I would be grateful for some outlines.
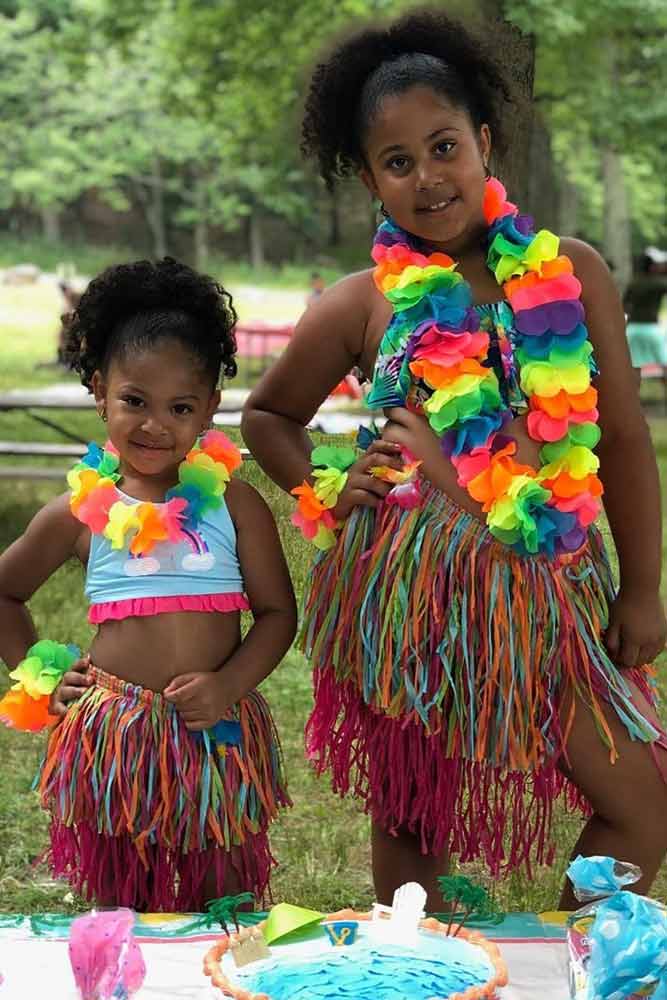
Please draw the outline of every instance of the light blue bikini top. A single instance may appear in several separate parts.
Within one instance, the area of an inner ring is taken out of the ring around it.
[[[219,508],[205,515],[198,525],[196,531],[186,531],[187,541],[158,543],[148,555],[133,557],[127,549],[112,549],[110,541],[101,534],[92,533],[87,567],[85,592],[92,605],[110,602],[133,600],[144,598],[180,597],[194,595],[229,594],[242,594],[244,589],[237,553],[235,528],[224,499]],[[123,494],[125,501],[132,503],[134,499]]]

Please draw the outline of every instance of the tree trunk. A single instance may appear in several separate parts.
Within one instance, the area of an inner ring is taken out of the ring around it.
[[[536,229],[544,228],[557,229],[559,215],[559,188],[552,151],[550,132],[540,115],[535,115],[532,124],[528,154],[526,158],[529,168],[525,186],[525,202],[519,201],[519,209],[535,217]]]
[[[489,29],[493,31],[495,53],[500,54],[501,67],[506,75],[511,86],[514,103],[508,108],[504,118],[507,151],[500,157],[492,155],[490,167],[500,177],[507,188],[511,200],[517,202],[524,212],[529,199],[528,180],[530,162],[528,153],[531,147],[533,120],[533,93],[535,70],[536,41],[534,35],[525,35],[505,19],[504,0],[480,0],[480,14],[490,22]]]
[[[577,188],[566,179],[562,178],[560,186],[559,197],[558,226],[557,232],[564,236],[576,236],[578,229],[578,221],[579,199]]]
[[[618,289],[623,294],[632,277],[631,222],[621,154],[614,145],[609,130],[605,130],[599,140],[602,178],[603,184],[603,247],[604,255],[613,272]],[[612,36],[601,40],[609,80],[616,79],[620,41],[618,37]]]
[[[167,253],[167,242],[164,207],[164,182],[162,172],[162,164],[159,157],[155,156],[153,160],[153,172],[149,202],[147,208],[147,213],[153,240],[153,251],[156,258],[163,258]]]
[[[259,211],[256,206],[252,206],[250,214],[248,217],[248,229],[249,257],[251,266],[256,269],[264,268],[265,262],[263,235]]]
[[[619,152],[606,143],[602,148],[601,155],[604,198],[604,254],[612,270],[619,289],[623,293],[632,277],[631,224],[626,187],[623,172],[622,160]]]
[[[194,178],[193,193],[196,215],[194,234],[194,245],[195,265],[198,270],[206,270],[207,262],[209,255],[209,229],[206,214],[206,192],[204,183],[200,178]]]
[[[209,256],[208,225],[206,219],[199,217],[195,223],[194,238],[195,265],[197,269],[201,271],[206,269]]]
[[[60,215],[57,209],[53,207],[41,207],[40,212],[43,235],[46,241],[53,243],[59,242],[61,237],[60,220]]]

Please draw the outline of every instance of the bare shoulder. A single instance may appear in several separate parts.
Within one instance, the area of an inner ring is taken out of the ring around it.
[[[62,532],[68,538],[77,539],[81,533],[87,530],[84,524],[75,517],[70,508],[70,493],[66,492],[50,500],[33,518],[29,527],[42,531],[55,530]]]
[[[25,601],[55,570],[72,556],[77,556],[81,561],[86,562],[89,533],[88,528],[74,517],[69,508],[69,494],[65,493],[55,498],[45,505],[32,519],[23,533],[0,557],[0,591]]]
[[[326,336],[331,329],[344,336],[349,353],[356,355],[362,351],[363,335],[372,312],[374,301],[377,296],[372,276],[372,269],[366,269],[346,276],[327,288],[320,298],[308,308],[296,330],[298,336],[300,327],[317,328],[322,336]]]
[[[598,288],[602,289],[613,284],[613,277],[607,263],[598,251],[589,244],[579,239],[566,237],[560,240],[561,251],[569,257],[573,263],[575,275],[581,280],[584,296]]]

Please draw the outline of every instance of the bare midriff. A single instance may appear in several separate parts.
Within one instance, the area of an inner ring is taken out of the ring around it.
[[[211,672],[220,668],[241,643],[240,612],[211,613],[189,612],[176,612],[104,622],[100,625],[90,648],[91,660],[96,666],[129,682],[161,692],[176,676],[191,672]]]

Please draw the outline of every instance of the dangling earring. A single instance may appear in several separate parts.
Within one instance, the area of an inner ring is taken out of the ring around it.
[[[97,410],[99,416],[102,420],[103,422],[107,422],[107,414],[106,407],[107,406],[103,405]]]
[[[381,215],[386,219],[390,217],[388,212],[385,207],[383,202],[381,202],[380,205],[379,210]]]
[[[488,180],[490,179],[492,175],[488,165],[485,161],[484,163],[485,179]]]

